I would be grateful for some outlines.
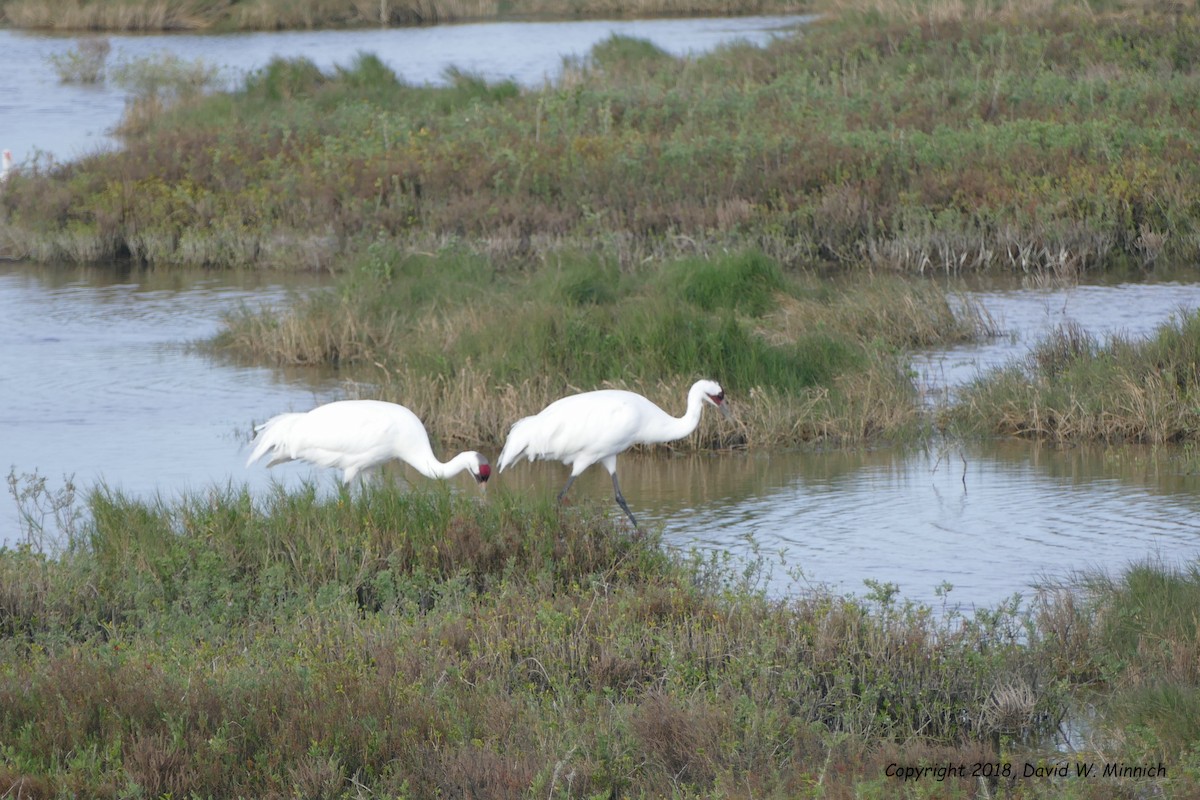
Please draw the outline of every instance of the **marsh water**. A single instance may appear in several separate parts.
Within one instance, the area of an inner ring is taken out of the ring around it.
[[[909,599],[939,604],[938,588],[953,585],[946,600],[965,607],[993,605],[1041,579],[1095,566],[1113,570],[1149,556],[1177,562],[1200,554],[1200,482],[1177,452],[1132,447],[1055,449],[1030,443],[1009,441],[846,452],[759,452],[665,458],[622,458],[623,491],[644,523],[662,526],[669,546],[732,555],[736,564],[760,563],[769,588],[780,593],[811,582],[862,593],[866,579],[896,583]],[[239,366],[210,358],[191,345],[216,333],[223,312],[243,303],[275,303],[323,284],[322,277],[60,268],[0,262],[0,469],[43,476],[53,491],[70,478],[83,489],[102,483],[135,496],[164,498],[246,484],[257,492],[314,480],[332,492],[336,479],[296,465],[244,468],[251,425],[281,411],[302,410],[345,395],[347,375]],[[675,53],[704,50],[738,38],[762,43],[799,18],[469,25],[407,30],[184,36],[112,36],[113,62],[163,51],[220,65],[232,75],[264,65],[273,55],[306,55],[323,67],[349,62],[357,51],[376,52],[408,81],[437,83],[450,65],[493,79],[512,78],[528,86],[557,76],[564,57],[579,56],[614,32],[647,38]],[[992,313],[1005,335],[951,351],[916,354],[914,372],[928,403],[943,401],[980,370],[1023,355],[1041,335],[1069,319],[1095,334],[1145,335],[1179,310],[1200,308],[1200,283],[1143,280],[1046,288],[1000,283],[956,287]],[[47,59],[74,46],[75,39],[0,32],[0,65],[10,80],[0,98],[0,142],[23,164],[46,152],[63,161],[112,144],[107,133],[122,111],[125,96],[117,89],[60,86]],[[522,465],[500,476],[489,491],[556,493],[567,476],[561,464]],[[19,542],[24,532],[16,500],[0,498],[0,545]],[[612,484],[597,468],[577,480],[572,495],[608,502]],[[424,481],[399,468],[388,479]],[[474,491],[465,477],[454,488]]]
[[[939,604],[938,588],[951,583],[948,601],[968,607],[993,605],[1045,577],[1061,577],[1088,566],[1113,569],[1150,556],[1177,562],[1200,554],[1200,482],[1175,451],[1134,447],[1057,449],[1018,440],[904,449],[815,452],[763,452],[621,459],[623,491],[644,523],[662,526],[671,547],[732,554],[736,565],[760,560],[770,589],[782,592],[811,582],[862,593],[865,580],[895,582],[906,598]],[[216,333],[222,313],[242,303],[279,302],[321,284],[320,278],[84,269],[0,264],[0,465],[19,474],[38,472],[55,489],[70,475],[82,489],[101,483],[136,496],[168,498],[233,485],[266,492],[275,481],[292,488],[311,480],[333,492],[336,478],[296,465],[243,467],[251,426],[282,410],[302,410],[345,395],[347,375],[239,366],[210,358],[190,345]],[[1200,284],[1142,282],[1039,289],[1015,287],[962,290],[992,312],[1008,334],[979,345],[919,355],[918,375],[943,392],[989,365],[1023,355],[1038,336],[1069,318],[1098,333],[1145,334],[1181,308],[1200,308]],[[489,490],[555,494],[566,478],[564,466],[544,463],[507,470]],[[607,504],[612,486],[599,467],[578,479],[571,494]],[[11,544],[22,537],[17,505],[11,498],[0,504],[0,542]],[[384,477],[419,484],[426,480],[405,468]],[[453,488],[475,492],[464,477]]]

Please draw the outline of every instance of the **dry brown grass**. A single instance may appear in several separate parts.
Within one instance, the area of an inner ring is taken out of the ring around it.
[[[804,9],[804,4],[790,0],[754,0],[734,6],[727,0],[598,0],[582,5],[564,0],[521,0],[517,3],[503,3],[498,0],[243,0],[228,3],[194,0],[13,0],[4,4],[4,15],[12,27],[37,30],[155,31],[308,29],[350,26],[408,26],[515,17],[554,18],[785,13]]]
[[[729,724],[722,718],[723,712],[712,707],[700,697],[685,704],[658,690],[650,690],[631,714],[631,726],[643,750],[677,781],[706,784],[714,780],[714,765],[719,763],[720,733]]]
[[[366,321],[345,299],[327,295],[305,303],[303,313],[279,314],[271,309],[246,310],[235,317],[238,324],[229,326],[230,336],[226,344],[230,351],[259,354],[271,362],[286,365],[338,365],[344,363],[376,364],[399,344],[400,325],[395,315],[376,316]]]
[[[24,774],[18,770],[7,767],[0,767],[0,797],[9,798],[22,798],[22,800],[50,800],[59,795],[54,781],[45,776]]]
[[[998,326],[981,305],[968,299],[954,297],[935,284],[889,277],[870,277],[865,279],[857,275],[846,282],[846,287],[808,296],[779,298],[777,308],[762,319],[758,332],[770,342],[793,342],[806,331],[831,330],[858,340],[878,339],[896,347],[915,348],[971,341],[998,333]]]
[[[876,14],[884,18],[913,23],[925,23],[936,24],[969,20],[984,20],[998,17],[1012,19],[1019,19],[1042,14],[1058,9],[1075,8],[1085,12],[1091,11],[1086,4],[1065,3],[1061,0],[819,0],[814,4],[821,12],[841,15],[852,14]]]
[[[14,0],[5,4],[3,10],[8,23],[14,27],[26,29],[67,31],[76,30],[119,31],[184,31],[199,30],[207,27],[206,14],[212,4],[204,2],[171,2],[167,0],[121,0],[113,2],[85,2],[81,0],[56,0],[50,3],[39,0]]]

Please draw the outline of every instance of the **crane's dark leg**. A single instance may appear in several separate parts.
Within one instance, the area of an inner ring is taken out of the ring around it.
[[[612,477],[616,500],[628,516],[633,524],[634,528],[640,532],[637,522],[620,490],[616,472],[614,470]]]
[[[562,489],[558,495],[557,500],[560,504],[562,503],[564,498],[572,484],[575,479],[575,475],[571,475],[563,489]]]

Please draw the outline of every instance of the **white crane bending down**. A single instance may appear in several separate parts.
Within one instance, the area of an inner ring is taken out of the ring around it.
[[[499,459],[498,467],[500,471],[524,458],[533,461],[538,459],[555,460],[572,466],[570,477],[557,498],[561,502],[577,476],[594,463],[601,462],[611,475],[616,500],[637,529],[637,522],[620,490],[616,469],[617,456],[635,444],[664,443],[688,436],[698,427],[705,402],[714,406],[726,417],[730,417],[721,386],[712,380],[700,380],[693,385],[688,394],[687,410],[682,417],[675,418],[640,394],[621,390],[600,390],[567,396],[552,403],[539,413],[519,420],[512,427]]]
[[[360,472],[369,471],[393,459],[401,460],[429,478],[449,478],[465,470],[470,472],[482,490],[490,475],[490,464],[480,453],[472,451],[460,453],[448,462],[442,462],[435,457],[424,425],[412,411],[402,405],[374,400],[346,400],[325,404],[308,412],[279,414],[257,427],[251,455],[246,464],[247,468],[268,453],[272,456],[267,467],[293,460],[300,460],[322,467],[343,469],[343,483],[349,485]]]

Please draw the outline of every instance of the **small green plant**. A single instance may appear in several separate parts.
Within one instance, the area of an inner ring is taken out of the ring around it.
[[[63,53],[50,55],[49,59],[61,83],[97,84],[104,82],[107,68],[107,60],[112,48],[108,38],[98,37],[78,39],[75,47]]]
[[[277,57],[270,60],[266,66],[248,76],[243,90],[248,97],[273,102],[278,102],[295,98],[312,96],[316,89],[329,80],[311,60],[304,58],[288,59]]]
[[[221,76],[219,68],[200,60],[188,61],[168,52],[139,58],[123,62],[113,69],[111,75],[113,82],[130,92],[137,98],[156,98],[162,101],[175,101],[195,97],[203,93],[213,91],[221,85]]]
[[[77,504],[77,488],[71,475],[64,477],[62,486],[56,489],[50,486],[47,479],[36,472],[18,475],[14,468],[7,477],[9,493],[16,504],[25,545],[37,554],[53,554],[76,540],[83,520],[83,513]]]

